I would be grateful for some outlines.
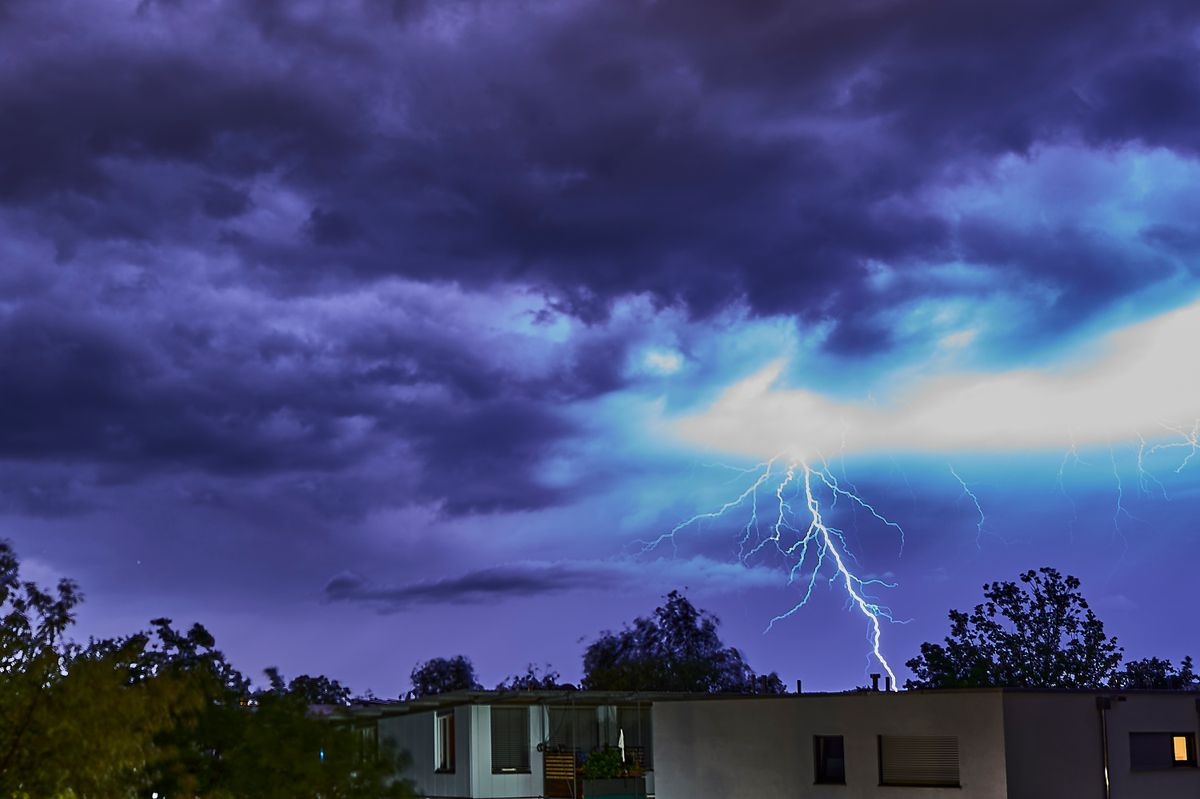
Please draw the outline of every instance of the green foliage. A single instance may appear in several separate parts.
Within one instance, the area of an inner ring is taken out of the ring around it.
[[[588,646],[584,656],[584,688],[596,690],[644,690],[712,693],[721,692],[782,694],[785,689],[777,674],[756,675],[737,649],[724,646],[717,632],[720,620],[710,613],[698,609],[676,590],[667,595],[665,604],[655,609],[652,618],[639,617],[618,633],[606,632]]]
[[[152,795],[198,799],[395,799],[412,796],[411,785],[394,777],[405,765],[400,755],[377,746],[373,727],[362,729],[309,714],[311,696],[343,703],[349,691],[323,677],[299,677],[284,689],[277,673],[278,690],[252,692],[249,681],[227,662],[210,633],[198,623],[182,633],[167,619],[154,619],[151,631],[79,646],[64,639],[81,596],[72,582],[62,581],[53,592],[19,579],[19,563],[9,544],[0,541],[0,797],[23,799],[135,798]]]
[[[42,797],[80,795],[127,796],[139,783],[138,769],[153,752],[153,736],[170,723],[170,708],[176,700],[175,686],[164,684],[139,686],[131,684],[133,664],[140,654],[141,639],[93,643],[86,648],[67,643],[64,635],[74,619],[74,610],[82,598],[73,582],[62,580],[52,592],[20,578],[17,556],[6,542],[0,542],[0,796],[24,795]]]
[[[622,760],[620,750],[615,748],[606,748],[591,752],[586,759],[581,769],[582,777],[587,780],[614,779],[623,776],[626,770],[625,765]]]
[[[1020,574],[1020,585],[1012,582],[994,582],[984,586],[985,602],[976,606],[971,613],[950,610],[951,631],[944,644],[922,643],[920,655],[906,663],[916,678],[907,682],[909,688],[988,687],[1101,688],[1113,681],[1122,656],[1115,638],[1107,637],[1102,624],[1079,591],[1080,582],[1074,576],[1063,577],[1056,569],[1046,567]]]
[[[482,690],[482,686],[477,680],[472,662],[462,654],[449,658],[434,658],[415,666],[410,675],[413,696],[419,697],[459,690]]]

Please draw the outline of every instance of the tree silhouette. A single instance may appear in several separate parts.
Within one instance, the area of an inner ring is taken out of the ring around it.
[[[469,659],[461,654],[450,658],[433,658],[414,667],[410,675],[413,696],[419,697],[459,690],[482,690],[482,685],[477,681],[473,665]]]
[[[1153,657],[1128,662],[1116,676],[1114,687],[1126,689],[1158,689],[1179,690],[1200,688],[1200,681],[1194,671],[1191,656],[1185,656],[1177,670],[1170,660]]]
[[[584,688],[595,690],[645,690],[711,693],[725,692],[744,693],[784,693],[784,686],[777,674],[756,675],[738,650],[724,645],[718,634],[719,619],[711,613],[695,608],[689,600],[677,591],[670,591],[663,606],[657,607],[651,617],[639,617],[619,632],[606,631],[587,647],[584,657]]]
[[[508,691],[523,690],[554,690],[566,687],[560,681],[561,675],[547,664],[541,668],[529,663],[524,674],[510,676],[506,678],[497,685],[495,689]]]
[[[984,585],[984,601],[970,613],[950,610],[951,629],[943,644],[923,643],[920,655],[906,663],[916,677],[905,684],[910,688],[987,687],[1100,688],[1112,682],[1123,654],[1115,638],[1107,637],[1102,624],[1079,591],[1080,581],[1072,576],[1063,577],[1056,569],[1045,567],[1020,574],[1020,584],[1004,581]]]

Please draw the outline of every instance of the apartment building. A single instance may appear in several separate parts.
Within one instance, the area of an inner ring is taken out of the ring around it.
[[[584,784],[579,769],[591,752],[624,745],[627,761],[638,770],[639,795],[654,795],[654,753],[651,709],[655,700],[678,700],[681,695],[583,691],[459,691],[406,701],[371,703],[334,714],[351,720],[371,740],[408,752],[410,763],[402,776],[414,782],[420,796],[436,799],[568,799],[583,796]]]
[[[1067,692],[990,689],[787,695],[783,697],[719,697],[655,703],[653,711],[657,799],[864,799],[869,796],[896,799],[1004,799],[1170,799],[1200,796],[1200,772],[1197,768],[1196,739],[1200,710],[1195,691]]]

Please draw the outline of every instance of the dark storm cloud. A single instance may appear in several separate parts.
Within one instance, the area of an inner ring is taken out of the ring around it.
[[[1194,154],[1200,77],[1195,39],[1200,10],[1191,2],[856,2],[423,3],[370,1],[363,4],[150,0],[122,6],[8,2],[0,5],[0,220],[7,247],[0,282],[0,458],[102,465],[119,480],[174,469],[250,478],[303,472],[314,486],[346,486],[370,472],[397,495],[463,513],[544,507],[572,494],[545,477],[546,465],[580,434],[563,407],[622,389],[633,332],[603,330],[616,302],[639,294],[702,319],[734,306],[828,325],[827,350],[850,358],[891,346],[890,312],[905,302],[1037,283],[1054,301],[1031,325],[1049,337],[1067,331],[1138,287],[1171,278],[1173,260],[1197,252],[1195,232],[1159,223],[1141,232],[1144,252],[1125,251],[1083,229],[1012,230],[996,220],[951,216],[925,202],[930,192],[968,178],[985,180],[996,158],[1052,144],[1114,148],[1130,143]],[[546,297],[536,320],[571,315],[593,326],[536,369],[497,354],[487,318],[444,325],[445,309],[398,305],[311,325],[270,305],[371,291],[390,279],[487,294],[516,286]],[[987,276],[967,288],[926,274],[927,265],[962,260]],[[370,507],[369,497],[335,498],[315,489],[321,508]],[[885,291],[871,284],[876,262],[897,275]]]
[[[273,386],[264,381],[241,383],[242,375],[225,371],[207,376],[213,381],[196,382],[195,374],[179,379],[145,346],[109,332],[99,325],[65,320],[45,309],[18,314],[0,325],[0,367],[7,384],[0,396],[0,456],[32,460],[91,460],[148,469],[171,463],[198,466],[207,470],[249,473],[289,468],[334,468],[350,456],[337,446],[333,424],[337,409],[318,400],[299,403],[289,402],[285,380]],[[275,436],[269,430],[269,418],[283,410],[312,412],[287,434]]]
[[[568,566],[543,564],[539,565],[516,565],[487,568],[451,578],[396,587],[376,587],[357,574],[346,573],[336,576],[325,586],[324,595],[327,600],[368,603],[393,612],[417,604],[474,603],[494,601],[499,599],[543,595],[599,587],[611,583],[615,576],[611,570],[592,571]]]
[[[562,489],[548,489],[536,475],[542,459],[576,431],[555,408],[538,399],[543,383],[569,382],[587,385],[589,379],[570,380],[570,371],[524,383],[466,352],[420,346],[414,333],[386,336],[386,350],[363,343],[377,336],[369,333],[343,341],[310,341],[277,333],[261,335],[251,327],[222,330],[176,323],[158,331],[153,344],[107,328],[100,320],[66,320],[46,309],[29,309],[0,321],[0,369],[6,384],[0,395],[0,460],[91,463],[105,467],[106,479],[131,480],[172,471],[196,470],[211,475],[238,478],[309,472],[303,493],[291,482],[283,493],[309,495],[313,507],[338,517],[348,509],[416,500],[440,503],[447,513],[537,508],[561,499]],[[396,470],[390,491],[380,484],[381,474],[350,476],[382,457],[414,459],[418,467]],[[395,398],[399,389],[438,386],[434,396]],[[353,484],[373,485],[379,492],[375,499],[347,489]]]
[[[208,172],[236,177],[272,171],[311,202],[290,243],[266,245],[250,230],[232,238],[247,259],[268,262],[280,280],[309,286],[343,270],[366,279],[393,273],[426,280],[530,281],[582,318],[599,319],[616,297],[643,292],[704,314],[741,299],[761,313],[796,314],[863,328],[831,336],[830,345],[852,352],[887,342],[873,315],[905,298],[865,291],[863,264],[874,259],[911,270],[956,250],[955,227],[922,209],[914,194],[924,185],[1004,152],[1027,153],[1038,142],[1085,140],[1113,146],[1132,141],[1193,151],[1197,92],[1196,8],[1185,2],[942,4],[908,0],[882,3],[583,3],[568,11],[545,6],[374,4],[303,14],[283,3],[225,3],[221,16],[244,21],[246,50],[223,67],[216,35],[225,31],[204,4],[160,3],[116,24],[136,38],[142,25],[198,25],[197,47],[169,54],[146,47],[100,56],[94,46],[12,70],[0,97],[11,112],[0,135],[8,161],[4,190],[10,201],[28,202],[56,191],[98,193],[120,183],[113,157],[199,163]],[[1072,286],[1092,281],[1090,263],[1052,277],[1081,315],[1105,304],[1116,292],[1071,293]],[[1005,268],[1040,278],[1040,265],[1020,261]],[[201,195],[205,212],[237,208]]]
[[[395,585],[377,585],[355,572],[342,572],[328,581],[323,592],[325,600],[367,604],[386,612],[397,611],[416,605],[493,603],[512,598],[552,595],[566,592],[642,588],[651,580],[712,592],[778,585],[778,574],[771,569],[757,568],[696,556],[686,560],[678,558],[654,561],[634,560],[578,560],[558,562],[526,562],[476,569],[453,577]]]

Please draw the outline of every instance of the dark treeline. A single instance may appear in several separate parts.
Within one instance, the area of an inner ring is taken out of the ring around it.
[[[268,670],[268,688],[253,690],[248,679],[227,662],[207,630],[198,624],[183,632],[164,617],[153,621],[150,629],[119,638],[73,643],[66,635],[82,597],[74,583],[66,579],[50,590],[20,579],[18,561],[9,544],[0,541],[0,795],[6,799],[82,799],[86,797],[204,797],[208,799],[291,799],[295,797],[379,798],[412,796],[409,786],[393,777],[404,766],[400,754],[365,745],[355,730],[323,721],[308,712],[311,702],[346,702],[349,692],[332,680],[302,676],[285,683],[278,671]]]
[[[580,688],[591,690],[649,691],[675,691],[701,693],[780,694],[786,689],[775,671],[761,676],[748,665],[740,651],[723,643],[718,634],[719,618],[696,607],[678,591],[671,591],[649,617],[639,617],[618,632],[606,631],[585,648]],[[470,660],[461,654],[451,658],[435,658],[418,665],[411,674],[412,696],[422,696],[453,690],[481,689]],[[501,690],[541,690],[577,687],[562,683],[559,673],[548,666],[540,667],[530,664],[524,673],[507,677],[495,687]]]
[[[201,797],[215,799],[307,797],[410,797],[411,786],[394,776],[403,771],[404,755],[378,746],[352,727],[322,717],[313,706],[352,704],[352,691],[329,677],[301,675],[287,681],[275,668],[266,670],[266,687],[257,688],[227,661],[209,632],[198,623],[183,631],[163,617],[127,637],[75,643],[67,635],[82,595],[69,579],[50,590],[20,579],[18,561],[9,544],[0,541],[0,796],[6,799],[81,799],[85,797]],[[909,664],[909,688],[998,687],[1200,689],[1190,656],[1178,666],[1156,657],[1123,663],[1123,652],[1090,608],[1076,578],[1045,568],[1020,574],[1019,581],[984,585],[984,601],[969,612],[950,610],[950,632],[942,643],[925,643]],[[756,674],[737,649],[725,645],[718,634],[719,620],[673,590],[662,605],[616,631],[604,631],[585,648],[581,684],[568,686],[551,666],[530,666],[496,685],[499,690],[571,689],[757,693],[784,693],[778,674]],[[481,688],[469,658],[459,655],[420,663],[411,671],[412,696]]]

